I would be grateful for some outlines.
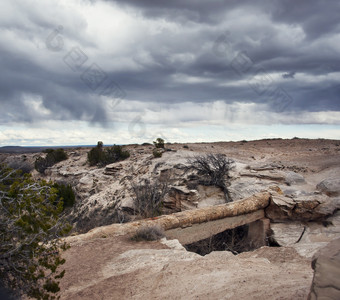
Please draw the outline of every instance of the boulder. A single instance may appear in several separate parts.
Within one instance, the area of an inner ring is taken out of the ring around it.
[[[121,202],[120,206],[122,210],[129,211],[133,212],[135,208],[133,198],[131,197],[125,197],[125,198],[121,200]]]
[[[314,270],[314,275],[310,291],[308,298],[309,300],[322,299],[333,299],[335,300],[340,299],[340,238],[339,238],[329,243],[326,247],[322,249],[314,255],[312,262],[312,267]]]
[[[338,209],[340,209],[340,198],[331,198],[325,195],[314,194],[297,197],[289,197],[278,194],[274,192],[272,194],[272,199],[268,208],[266,208],[266,216],[270,219],[274,221],[297,220],[302,221],[323,220],[327,217],[331,215]]]
[[[334,178],[330,179],[326,179],[317,184],[316,188],[320,191],[331,197],[333,197],[340,196],[340,179],[338,178]]]
[[[310,195],[305,197],[294,198],[296,205],[293,210],[293,214],[295,218],[300,218],[300,220],[304,220],[308,221],[313,220],[321,220],[333,214],[336,210],[340,208],[340,203],[339,198],[330,198],[324,195]]]
[[[297,185],[304,184],[305,182],[305,180],[303,176],[295,172],[291,171],[288,171],[285,178],[285,183],[290,186],[293,185]]]
[[[302,236],[305,230],[305,228],[301,223],[297,222],[293,222],[291,223],[272,223],[270,224],[270,228],[272,231],[271,239],[281,246],[289,246],[294,244],[298,242]]]
[[[164,200],[164,207],[169,209],[173,212],[180,211],[183,209],[192,209],[196,207],[198,202],[199,197],[196,190],[190,190],[184,186],[172,186],[169,191]]]
[[[292,198],[283,196],[276,193],[272,193],[272,196],[270,204],[268,208],[267,207],[265,211],[266,213],[266,217],[274,221],[282,221],[290,219],[292,219],[292,212],[294,208],[295,204],[294,200]]]

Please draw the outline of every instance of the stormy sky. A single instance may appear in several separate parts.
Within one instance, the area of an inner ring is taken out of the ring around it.
[[[213,0],[160,1],[142,0],[134,1],[36,0],[1,0],[0,6],[0,145],[82,145],[95,144],[99,139],[106,144],[120,144],[149,142],[160,136],[171,142],[220,141],[282,137],[332,138],[340,139],[340,3],[336,0],[231,1]]]

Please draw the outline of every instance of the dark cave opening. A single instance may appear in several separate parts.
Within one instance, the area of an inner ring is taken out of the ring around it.
[[[234,254],[238,254],[247,251],[255,250],[249,241],[248,236],[249,225],[247,224],[232,229],[229,229],[205,239],[195,242],[190,244],[184,245],[187,251],[194,252],[198,254],[203,256],[213,251],[230,251]]]

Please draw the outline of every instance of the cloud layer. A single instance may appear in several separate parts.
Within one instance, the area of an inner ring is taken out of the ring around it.
[[[313,124],[335,126],[340,125],[340,21],[340,3],[336,1],[241,1],[166,1],[97,1],[71,0],[67,1],[5,0],[0,3],[0,106],[1,145],[17,142],[36,144],[37,140],[32,134],[32,128],[54,131],[64,123],[73,124],[63,135],[66,143],[72,143],[71,134],[82,136],[81,130],[91,131],[96,138],[96,132],[110,132],[115,135],[115,142],[122,143],[142,139],[146,131],[141,129],[138,137],[130,131],[135,124],[158,131],[174,129],[174,139],[191,128],[190,134],[210,138],[209,126],[232,126],[236,123],[245,126],[255,125],[274,126]],[[27,128],[26,135],[20,130],[20,139],[14,138],[18,128]],[[335,139],[340,137],[340,131],[335,130]],[[83,144],[92,143],[84,136]],[[199,131],[200,126],[204,126],[206,133]],[[46,138],[38,143],[52,142]],[[80,138],[73,143],[82,143]]]

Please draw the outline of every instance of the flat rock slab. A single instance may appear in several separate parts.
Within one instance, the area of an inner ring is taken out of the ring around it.
[[[309,297],[310,300],[321,299],[337,300],[340,299],[340,238],[339,238],[329,243],[326,247],[320,250],[314,257],[312,264],[314,271],[314,276]]]
[[[210,299],[260,299],[306,299],[308,294],[313,274],[309,260],[302,258],[291,248],[275,248],[263,247],[253,252],[243,253],[235,257],[228,251],[213,252],[208,255],[204,256],[182,250],[170,249],[158,242],[133,242],[126,237],[114,237],[103,239],[97,239],[72,247],[63,254],[66,259],[64,267],[66,271],[65,276],[61,281],[61,299],[65,300],[158,299]]]

